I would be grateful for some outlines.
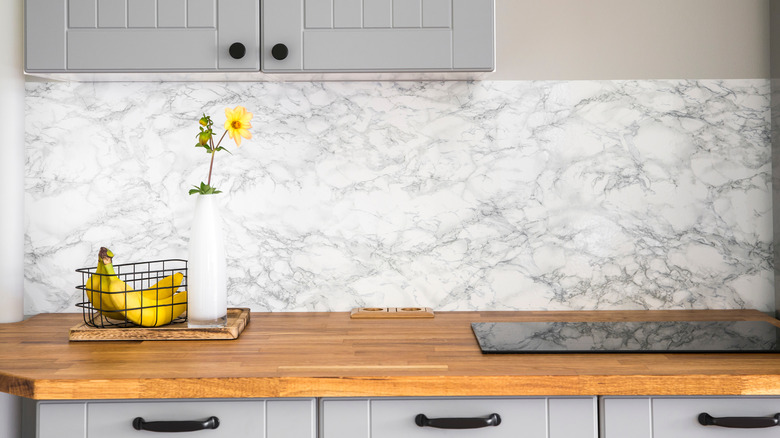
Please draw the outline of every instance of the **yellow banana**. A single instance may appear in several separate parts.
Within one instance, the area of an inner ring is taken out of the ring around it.
[[[141,299],[143,295],[136,293],[118,294],[118,296],[113,296],[112,299],[117,299],[121,302],[114,305],[119,304],[130,310],[123,310],[119,312],[123,318],[126,316],[127,320],[144,327],[155,327],[171,323],[176,318],[182,314],[187,308],[187,292],[184,291],[167,298],[158,300],[150,299]]]
[[[106,277],[106,273],[105,266],[100,262],[96,274],[90,277],[86,285],[86,291],[88,298],[92,303],[94,308],[102,313],[109,318],[122,320],[124,317],[121,313],[111,312],[117,309],[109,298],[107,293],[105,296],[102,292],[108,292],[125,291],[124,284],[117,277]],[[167,276],[149,288],[142,291],[145,305],[151,300],[162,300],[171,297],[180,285],[183,279],[183,274],[179,273]],[[99,284],[102,278],[104,285]],[[128,288],[127,291],[133,290]]]
[[[86,294],[95,309],[111,319],[124,320],[124,316],[120,313],[114,311],[127,308],[123,305],[117,308],[109,298],[111,294],[133,291],[115,275],[109,275],[106,270],[106,263],[110,263],[114,253],[105,248],[101,248],[98,259],[98,264],[95,274],[91,276],[85,286]],[[183,274],[175,273],[164,278],[149,288],[142,291],[144,300],[160,300],[171,297],[183,280]]]
[[[100,249],[98,264],[95,275],[91,276],[86,285],[87,296],[95,308],[109,318],[130,321],[140,326],[153,327],[167,324],[171,322],[185,311],[187,307],[187,295],[186,291],[174,295],[174,291],[178,288],[183,279],[183,274],[177,273],[164,278],[150,288],[142,291],[135,291],[119,278],[115,273],[112,262],[113,253],[105,248]]]
[[[95,274],[90,277],[85,285],[85,291],[89,300],[92,304],[94,308],[105,316],[113,319],[122,320],[125,318],[120,314],[115,312],[116,308],[110,298],[112,293],[122,291],[128,290],[125,283],[115,276],[109,276],[106,271],[104,260],[110,261],[114,254],[106,248],[101,248],[99,253],[98,262]]]
[[[171,297],[181,284],[183,277],[182,273],[177,272],[177,273],[165,277],[147,289],[142,290],[143,295],[145,300],[150,299],[162,300],[162,299]]]

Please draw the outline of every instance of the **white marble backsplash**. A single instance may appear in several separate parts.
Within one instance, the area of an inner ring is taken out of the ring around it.
[[[430,306],[437,310],[506,310],[752,308],[774,312],[769,80],[658,80],[647,81],[496,82],[96,83],[27,83],[26,252],[25,313],[73,312],[79,299],[77,267],[94,266],[100,245],[113,249],[116,263],[185,257],[195,199],[186,192],[207,177],[208,155],[194,147],[198,119],[204,111],[221,127],[225,108],[242,105],[254,113],[253,139],[216,156],[213,184],[225,192],[223,215],[227,237],[229,306],[262,311],[344,311],[357,306]]]

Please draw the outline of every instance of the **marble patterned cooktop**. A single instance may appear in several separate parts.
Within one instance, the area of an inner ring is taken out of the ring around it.
[[[618,322],[498,322],[472,323],[472,329],[483,353],[616,353],[687,352],[778,352],[776,327],[765,321],[622,321]]]

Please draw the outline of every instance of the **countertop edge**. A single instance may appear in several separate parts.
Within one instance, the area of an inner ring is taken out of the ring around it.
[[[626,376],[603,375],[571,376],[554,375],[546,376],[392,376],[325,377],[207,378],[155,379],[71,380],[41,379],[34,381],[15,380],[16,384],[9,386],[0,377],[0,390],[18,396],[39,400],[122,399],[185,399],[232,398],[373,397],[542,396],[780,396],[780,375],[685,375],[663,376],[639,374]]]

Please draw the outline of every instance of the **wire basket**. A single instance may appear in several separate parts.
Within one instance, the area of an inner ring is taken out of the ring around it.
[[[178,258],[154,261],[113,265],[116,276],[96,272],[96,267],[76,269],[81,274],[82,282],[76,288],[82,291],[82,301],[75,306],[82,308],[84,322],[89,326],[98,328],[155,327],[186,321],[187,295],[181,292],[187,290],[187,261]],[[182,281],[177,284],[179,277]]]

